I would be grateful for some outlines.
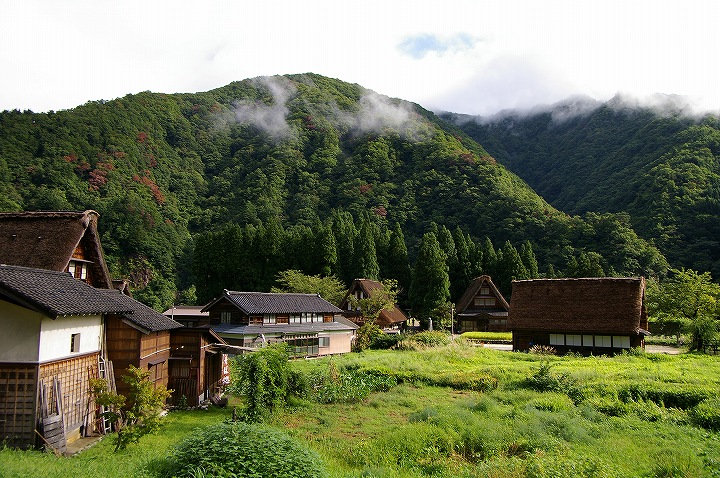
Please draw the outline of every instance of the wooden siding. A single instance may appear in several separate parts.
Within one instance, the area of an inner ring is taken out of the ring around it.
[[[98,377],[98,352],[39,365],[39,378],[42,383],[47,386],[47,402],[53,404],[55,400],[52,389],[53,379],[58,379],[61,385],[63,413],[67,442],[69,443],[81,437],[81,426],[92,425],[95,409],[90,392],[89,379]],[[41,416],[42,412],[38,402],[36,415]]]
[[[208,352],[208,348],[213,342],[208,334],[201,330],[192,330],[174,329],[171,335],[171,350],[169,364],[169,373],[168,388],[174,390],[172,397],[172,403],[177,405],[184,395],[189,406],[197,406],[202,399],[207,399],[216,392],[222,378],[222,354]]]
[[[27,448],[35,444],[37,384],[38,368],[37,364],[11,364],[5,363],[0,365],[0,441],[10,447]]]

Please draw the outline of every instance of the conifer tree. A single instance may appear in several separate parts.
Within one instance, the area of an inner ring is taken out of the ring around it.
[[[522,245],[520,251],[520,255],[521,259],[527,270],[529,278],[531,279],[539,277],[538,263],[532,246],[529,240],[526,240]]]
[[[515,247],[507,240],[501,251],[501,258],[498,262],[497,284],[503,294],[508,298],[512,292],[512,281],[515,280],[529,279],[529,273],[522,261],[520,255]]]
[[[379,279],[379,267],[376,252],[375,243],[370,224],[368,221],[363,221],[358,235],[356,236],[354,248],[354,274],[355,278],[363,278],[377,280]]]
[[[493,277],[497,275],[497,270],[498,254],[496,251],[490,238],[486,236],[479,248],[482,253],[482,272],[487,275]]]
[[[322,276],[330,276],[338,273],[338,257],[336,241],[332,229],[331,225],[324,225],[318,232],[318,243],[320,263],[320,272]]]
[[[418,256],[413,270],[411,286],[409,292],[409,299],[413,314],[421,323],[423,327],[428,327],[428,320],[434,311],[446,306],[450,296],[448,270],[444,254],[441,250],[435,234],[430,232],[425,234],[422,239],[419,248]]]
[[[397,280],[399,292],[398,293],[398,298],[400,302],[406,302],[408,294],[411,278],[411,273],[408,256],[408,252],[402,229],[399,223],[396,223],[394,228],[390,236],[387,259],[387,271],[385,277]]]
[[[347,285],[351,283],[354,278],[355,280],[353,269],[354,245],[357,232],[352,215],[348,212],[344,211],[335,211],[333,214],[332,224],[335,237],[338,257],[338,274],[341,280]]]

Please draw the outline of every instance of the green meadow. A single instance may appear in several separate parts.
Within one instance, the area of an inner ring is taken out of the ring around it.
[[[323,394],[311,386],[306,397],[292,399],[286,408],[271,415],[265,423],[284,431],[295,441],[317,452],[328,477],[693,477],[720,476],[720,357],[695,354],[668,355],[633,352],[614,357],[579,357],[510,353],[465,345],[461,342],[445,346],[407,351],[367,351],[328,358],[290,362],[292,370],[305,377],[330,376],[336,383],[333,394]],[[70,459],[40,452],[0,451],[1,476],[165,476],[167,454],[184,437],[197,434],[197,428],[228,419],[232,409],[211,409],[207,411],[171,412],[162,431],[115,455],[108,439]]]

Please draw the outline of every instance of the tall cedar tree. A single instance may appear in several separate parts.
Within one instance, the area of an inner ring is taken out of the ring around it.
[[[387,273],[386,278],[392,278],[397,280],[398,286],[398,301],[406,305],[411,279],[411,271],[408,256],[408,252],[403,232],[400,224],[396,223],[390,237],[390,241],[387,262]]]
[[[354,277],[352,260],[354,256],[354,243],[357,232],[352,215],[348,212],[344,211],[335,211],[333,214],[333,231],[335,235],[338,258],[338,271],[340,279],[347,285],[351,283]]]
[[[526,268],[530,279],[539,278],[539,269],[538,264],[532,245],[528,239],[522,245],[520,250],[520,254],[522,261]]]
[[[409,293],[409,299],[414,317],[420,320],[422,326],[426,328],[432,312],[437,309],[444,306],[450,299],[448,268],[446,262],[446,257],[440,248],[437,238],[434,233],[430,232],[424,235],[420,243],[418,255],[413,271],[411,285]]]
[[[529,278],[529,273],[522,261],[517,249],[508,241],[506,241],[501,251],[498,261],[497,273],[498,281],[498,286],[504,296],[509,297],[512,292],[512,280],[521,280]]]
[[[374,237],[370,223],[367,221],[363,221],[359,233],[355,239],[354,254],[354,272],[355,278],[363,278],[376,280],[379,279],[379,268],[376,251]]]

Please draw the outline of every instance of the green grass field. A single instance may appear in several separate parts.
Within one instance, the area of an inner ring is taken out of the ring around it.
[[[634,353],[613,357],[558,357],[511,353],[455,344],[443,347],[417,351],[369,351],[322,359],[294,361],[291,368],[310,374],[332,369],[351,374],[365,371],[395,377],[400,383],[386,392],[376,392],[359,402],[321,404],[308,399],[294,400],[289,408],[272,416],[269,422],[320,453],[330,477],[613,477],[693,477],[720,476],[720,400],[720,357],[686,354],[676,356]],[[0,451],[0,476],[86,477],[109,476],[160,476],[162,461],[170,447],[196,427],[226,419],[232,411],[220,410],[170,413],[162,431],[116,455],[105,441],[73,458],[60,458],[41,452]],[[477,378],[484,377],[479,388]]]

